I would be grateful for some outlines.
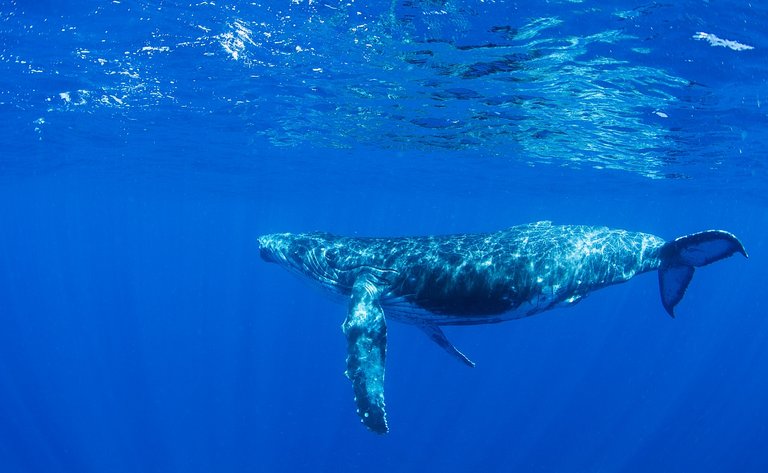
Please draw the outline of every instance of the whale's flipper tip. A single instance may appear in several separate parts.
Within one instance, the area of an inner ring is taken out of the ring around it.
[[[429,336],[429,338],[441,347],[448,353],[466,365],[473,368],[475,367],[475,363],[469,359],[466,355],[456,348],[447,338],[439,326],[432,324],[422,324],[418,326]]]
[[[736,253],[740,253],[744,256],[749,257],[742,243],[731,233],[720,230],[710,230],[681,237],[669,242],[662,247],[660,255],[661,261],[659,269],[659,281],[662,304],[669,315],[674,317],[674,308],[681,301],[692,278],[696,267],[704,266],[731,256]]]

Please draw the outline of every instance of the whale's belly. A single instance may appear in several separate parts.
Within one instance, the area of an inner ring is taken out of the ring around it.
[[[585,294],[564,291],[559,287],[545,286],[538,292],[525,299],[515,299],[503,296],[497,300],[491,300],[486,296],[480,298],[464,297],[455,294],[436,303],[426,304],[411,297],[398,296],[390,293],[383,298],[382,305],[387,316],[404,323],[417,324],[428,323],[438,325],[473,325],[499,323],[531,316],[553,308],[570,306],[581,300]]]

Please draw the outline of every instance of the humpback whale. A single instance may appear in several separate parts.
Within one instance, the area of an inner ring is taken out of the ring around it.
[[[545,221],[512,227],[495,233],[391,238],[361,238],[337,236],[326,233],[270,234],[259,237],[260,256],[267,262],[273,262],[313,281],[334,296],[347,300],[349,310],[341,328],[347,339],[346,375],[352,382],[358,415],[365,426],[377,433],[388,433],[384,394],[386,343],[386,318],[415,325],[447,352],[469,367],[475,364],[448,341],[440,326],[496,323],[529,316],[554,308],[572,305],[597,289],[626,281],[639,274],[657,269],[662,305],[671,317],[684,294],[696,269],[738,253],[747,256],[744,246],[733,234],[720,230],[709,230],[667,241],[651,234],[591,226],[557,225]]]

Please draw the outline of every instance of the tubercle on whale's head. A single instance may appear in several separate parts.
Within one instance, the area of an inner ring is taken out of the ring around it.
[[[281,233],[279,234],[271,234],[260,236],[258,239],[260,256],[265,261],[290,266],[296,258],[300,257],[296,236],[289,233]]]
[[[279,234],[262,235],[258,238],[260,257],[267,262],[279,263],[285,259],[284,256],[285,245],[280,243],[284,240],[281,239]]]

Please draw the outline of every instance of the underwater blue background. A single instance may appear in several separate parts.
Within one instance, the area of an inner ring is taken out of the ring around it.
[[[419,471],[660,472],[768,472],[768,326],[765,303],[768,166],[768,7],[759,2],[498,1],[308,1],[241,2],[69,1],[0,2],[0,472]],[[478,364],[473,370],[459,364],[411,326],[389,323],[386,389],[391,433],[383,437],[366,431],[356,416],[350,383],[343,375],[346,344],[340,328],[346,309],[287,272],[259,260],[256,238],[263,233],[319,230],[352,235],[410,235],[490,231],[537,220],[616,227],[672,238],[708,228],[734,231],[750,252],[698,270],[674,320],[661,307],[655,273],[594,293],[576,306],[505,324],[445,329],[450,340]]]

